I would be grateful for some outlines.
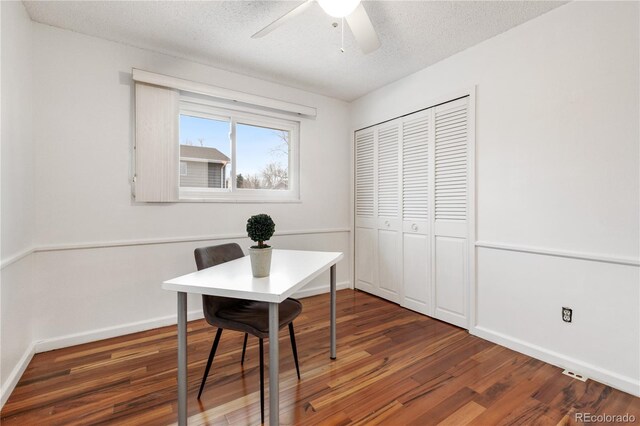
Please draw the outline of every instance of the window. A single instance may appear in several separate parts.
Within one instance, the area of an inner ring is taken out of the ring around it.
[[[154,73],[133,69],[132,74],[135,85],[135,141],[132,152],[134,167],[132,179],[132,194],[136,202],[218,201],[223,202],[297,202],[300,194],[299,144],[301,123],[317,116],[317,108]]]
[[[179,132],[180,179],[179,188],[180,200],[254,201],[292,201],[298,199],[298,166],[297,147],[299,123],[280,118],[267,116],[245,111],[235,111],[200,102],[187,101],[183,99],[180,103]]]

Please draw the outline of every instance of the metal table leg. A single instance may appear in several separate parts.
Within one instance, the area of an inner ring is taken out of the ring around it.
[[[336,359],[336,266],[335,264],[330,267],[330,355],[331,359]]]
[[[178,331],[178,422],[179,426],[187,426],[187,293],[183,292],[177,292],[177,313],[178,319],[177,323]]]
[[[269,305],[269,422],[270,426],[277,426],[279,423],[279,343],[278,339],[279,329],[279,304],[270,302]]]

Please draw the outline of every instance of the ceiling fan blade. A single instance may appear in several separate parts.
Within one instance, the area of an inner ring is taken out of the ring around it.
[[[345,18],[361,50],[366,54],[373,52],[380,47],[380,42],[369,17],[361,2],[354,11]]]
[[[301,13],[305,10],[312,4],[313,0],[306,0],[305,2],[299,5],[270,24],[265,27],[251,36],[251,38],[260,38],[268,34],[276,29],[281,26],[289,20],[293,18]]]

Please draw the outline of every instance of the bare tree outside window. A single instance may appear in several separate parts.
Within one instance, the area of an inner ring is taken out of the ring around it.
[[[262,176],[263,184],[265,188],[276,189],[286,189],[288,186],[288,176],[287,169],[283,168],[280,163],[275,163],[273,162],[268,164],[262,172]]]
[[[289,132],[282,130],[273,130],[274,136],[278,138],[281,142],[279,145],[271,149],[271,154],[276,157],[289,156]]]
[[[288,177],[288,169],[290,132],[282,130],[265,128],[254,126],[239,124],[238,129],[239,162],[238,169],[243,178],[242,180],[236,179],[237,188],[248,189],[260,189],[287,190],[289,186]],[[243,156],[241,150],[250,148],[253,150],[251,154],[255,156],[255,152],[263,152],[261,157],[250,164],[253,168],[252,172],[245,172],[249,165],[242,164]],[[261,162],[260,170],[254,170]]]

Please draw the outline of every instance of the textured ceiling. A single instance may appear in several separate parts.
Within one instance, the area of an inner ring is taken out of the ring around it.
[[[345,29],[345,53],[340,52],[340,29],[330,25],[337,20],[325,14],[317,4],[264,38],[250,39],[252,34],[298,5],[302,1],[212,1],[208,2],[86,1],[53,2],[25,1],[26,9],[34,21],[106,39],[170,54],[221,68],[349,101],[494,36],[563,4],[563,2],[537,1],[363,1],[382,44],[380,49],[368,55],[360,52],[350,31]]]

